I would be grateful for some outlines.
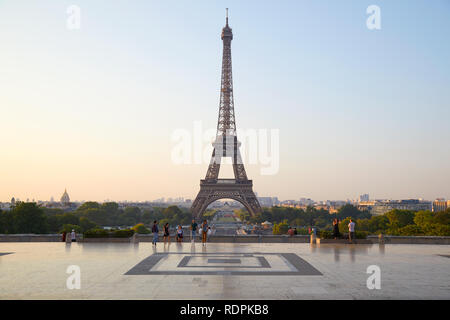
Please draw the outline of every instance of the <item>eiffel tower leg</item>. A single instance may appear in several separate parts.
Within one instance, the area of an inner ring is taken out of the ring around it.
[[[217,180],[219,175],[220,166],[221,160],[221,156],[220,154],[216,154],[216,149],[214,148],[210,162],[205,179],[208,180]]]
[[[207,196],[203,194],[202,190],[200,190],[200,191],[193,203],[191,207],[191,211],[193,218],[200,218],[203,214],[203,208],[205,203],[207,199]]]
[[[245,196],[246,201],[249,207],[251,208],[252,212],[249,213],[254,216],[255,215],[261,213],[262,213],[262,209],[256,196],[253,191],[249,191]]]

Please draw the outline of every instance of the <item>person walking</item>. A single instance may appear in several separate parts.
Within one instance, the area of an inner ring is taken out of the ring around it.
[[[159,231],[157,223],[157,221],[155,220],[152,227],[152,231],[153,235],[152,243],[155,247],[158,241],[158,235]]]
[[[349,242],[352,243],[355,238],[355,223],[351,220],[353,219],[350,219],[350,223],[348,224],[349,232]]]
[[[207,220],[204,220],[201,226],[202,234],[202,243],[205,247],[206,245],[207,237],[208,227]]]
[[[164,234],[163,238],[164,242],[165,245],[168,240],[169,245],[170,243],[170,236],[169,223],[166,223],[163,228]]]
[[[195,223],[195,218],[194,220],[193,218],[192,223],[190,227],[191,233],[191,242],[194,242],[196,233],[197,231],[198,226],[196,222]]]
[[[66,231],[63,231],[62,236],[62,242],[66,242]]]

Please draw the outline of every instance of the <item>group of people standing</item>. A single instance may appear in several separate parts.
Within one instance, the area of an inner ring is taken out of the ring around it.
[[[74,229],[73,228],[70,234],[65,233],[67,232],[65,231],[63,231],[62,236],[62,242],[68,242],[66,241],[72,242],[76,242],[76,233]],[[67,236],[71,235],[70,236],[70,237]]]
[[[195,240],[197,232],[201,235],[202,243],[205,247],[208,238],[212,233],[211,229],[208,225],[207,220],[203,220],[202,224],[199,226],[193,218],[190,228],[191,232],[191,242],[193,243]],[[157,221],[156,220],[153,222],[152,231],[153,236],[152,243],[155,247],[159,239],[159,230]],[[163,235],[164,243],[170,243],[170,227],[169,223],[166,223],[163,228]],[[184,232],[182,226],[178,224],[176,231],[176,242],[183,242],[183,236]]]
[[[341,237],[341,235],[339,229],[339,223],[341,222],[337,218],[333,220],[333,230],[332,235],[334,239],[337,239]],[[348,226],[349,236],[349,241],[352,242],[355,238],[355,223],[350,218]]]

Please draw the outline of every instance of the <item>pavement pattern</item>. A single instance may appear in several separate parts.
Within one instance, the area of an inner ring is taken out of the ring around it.
[[[450,245],[371,245],[331,244],[313,245],[302,243],[266,243],[262,244],[218,243],[208,243],[205,248],[200,242],[165,245],[159,242],[155,250],[151,243],[130,244],[126,243],[0,243],[0,299],[230,299],[432,299],[450,299]],[[374,264],[380,268],[381,289],[368,289],[367,282],[372,273],[368,272]],[[69,289],[67,283],[74,271],[70,266],[78,266],[80,273],[80,289]]]

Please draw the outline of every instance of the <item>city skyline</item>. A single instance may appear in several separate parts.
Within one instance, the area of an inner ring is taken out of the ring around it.
[[[383,20],[381,30],[368,30],[365,23],[368,1],[302,3],[287,0],[281,4],[229,1],[224,3],[199,1],[189,5],[177,2],[138,2],[132,7],[121,1],[111,5],[77,1],[81,11],[81,30],[68,30],[66,9],[71,3],[3,1],[0,6],[0,41],[5,44],[0,61],[0,115],[2,119],[0,170],[0,202],[14,198],[56,199],[66,186],[71,198],[97,201],[126,199],[142,201],[164,197],[183,197],[193,199],[207,167],[206,163],[174,164],[171,160],[173,132],[179,129],[192,130],[194,121],[200,121],[205,129],[214,128],[217,122],[221,59],[220,31],[224,23],[225,6],[230,8],[230,25],[233,29],[233,68],[235,87],[235,104],[238,126],[244,129],[278,129],[280,133],[279,171],[272,175],[261,175],[261,164],[245,165],[259,196],[277,195],[280,199],[352,199],[366,192],[377,199],[450,198],[450,149],[445,144],[450,138],[449,45],[445,39],[450,27],[446,14],[450,6],[448,2],[419,3],[378,1]],[[405,14],[415,23],[405,25]]]
[[[313,199],[308,197],[302,196],[291,198],[281,198],[275,194],[269,195],[261,195],[256,193],[257,199],[266,198],[276,199],[281,202],[286,202],[293,201],[301,203],[302,202],[309,202],[318,204],[328,202],[326,201],[335,202],[352,202],[356,203],[358,202],[381,201],[411,200],[412,199],[428,201],[439,200],[448,200],[443,197],[439,197],[432,199],[428,199],[420,197],[414,198],[385,198],[373,197],[368,194],[360,194],[353,197],[338,199]],[[178,196],[165,196],[158,198],[148,198],[143,200],[129,199],[74,199],[70,194],[70,202],[75,203],[81,203],[91,201],[102,203],[109,202],[128,203],[146,203],[151,202],[158,203],[156,202],[167,203],[185,202],[187,201],[191,202],[195,199],[191,197],[176,195]],[[24,197],[24,198],[13,196],[9,199],[4,201],[0,200],[0,203],[10,203],[14,198],[14,201],[37,202],[62,202],[63,197],[69,196],[70,192],[68,192],[66,187],[61,195],[54,196],[54,194],[47,199],[28,197]],[[225,198],[217,200],[222,202],[231,201],[236,201],[234,200]],[[360,198],[363,196],[367,196],[368,197]]]

